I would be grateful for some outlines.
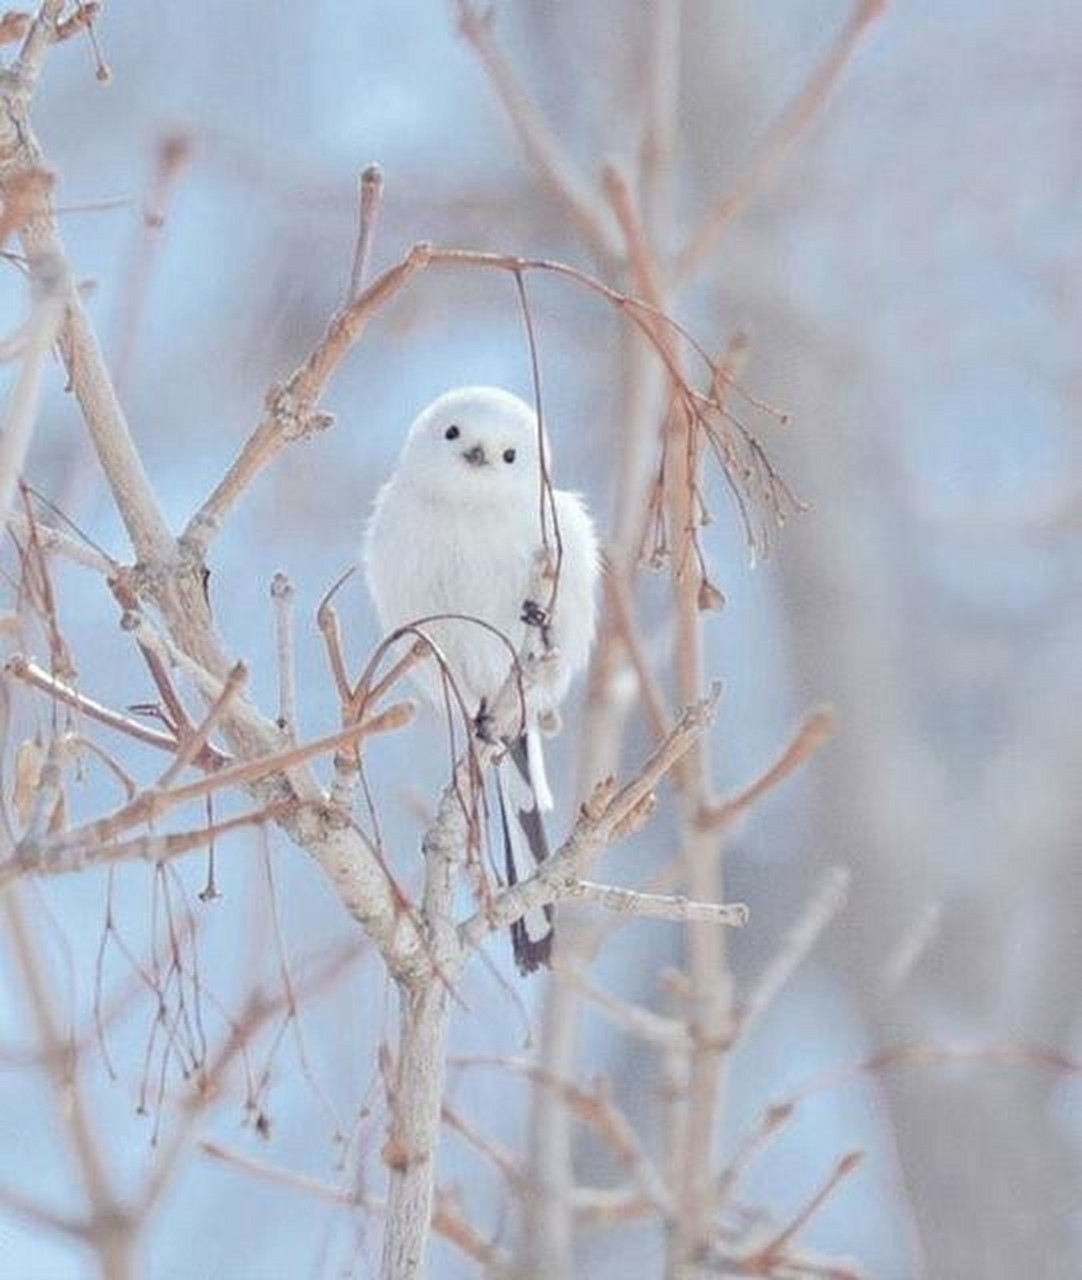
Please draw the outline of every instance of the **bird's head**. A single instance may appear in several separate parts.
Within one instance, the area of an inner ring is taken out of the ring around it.
[[[537,419],[533,408],[511,393],[496,387],[463,387],[446,392],[422,410],[410,428],[398,468],[398,477],[432,499],[464,506],[536,502],[540,483]]]

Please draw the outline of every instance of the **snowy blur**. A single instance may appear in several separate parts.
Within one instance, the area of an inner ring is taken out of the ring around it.
[[[737,512],[715,475],[705,547],[727,606],[707,621],[706,675],[725,684],[711,749],[719,794],[739,789],[769,766],[809,708],[833,706],[837,737],[757,806],[729,841],[724,897],[750,904],[751,925],[726,939],[739,997],[762,971],[832,866],[850,871],[849,901],[731,1064],[718,1140],[731,1153],[768,1105],[801,1095],[794,1116],[750,1168],[740,1198],[787,1219],[849,1150],[866,1156],[801,1233],[809,1248],[856,1260],[874,1280],[1065,1280],[1082,1274],[1079,1079],[1044,1053],[1082,1057],[1076,976],[1082,969],[1082,436],[1079,431],[1078,49],[1082,12],[1061,1],[963,0],[942,7],[891,3],[862,39],[825,104],[742,212],[672,310],[713,351],[739,330],[750,336],[744,386],[792,417],[787,427],[752,409],[755,431],[809,509],[774,538],[770,557],[751,568]],[[35,106],[66,242],[167,519],[182,528],[255,425],[268,387],[289,375],[317,339],[348,283],[359,169],[378,160],[387,181],[373,265],[389,266],[415,241],[555,258],[603,272],[517,144],[485,72],[456,29],[453,6],[429,0],[109,5],[97,27],[113,80],[103,88],[82,39],[50,53]],[[264,706],[277,699],[270,579],[284,571],[296,587],[301,734],[334,731],[339,712],[313,617],[323,593],[355,561],[367,509],[415,412],[448,385],[485,381],[531,396],[529,356],[511,277],[439,268],[426,273],[377,316],[324,397],[336,425],[286,452],[256,481],[210,549],[215,617]],[[182,1083],[182,1054],[163,1060],[156,999],[135,965],[163,935],[163,884],[148,864],[39,882],[31,894],[66,1036],[86,1037],[83,1068],[111,1168],[133,1189],[183,1117],[169,1099]],[[393,1032],[393,1000],[379,962],[364,956],[299,1000],[299,1017],[252,1055],[262,1119],[253,1125],[241,1083],[209,1112],[200,1136],[259,1162],[379,1197],[385,1113],[375,1047]],[[685,0],[671,250],[750,168],[776,120],[832,47],[853,6],[833,0]],[[271,829],[223,839],[215,852],[219,899],[204,904],[205,853],[177,862],[169,900],[197,933],[202,1020],[211,1055],[253,991],[298,987],[356,934],[332,891],[300,851]],[[195,1147],[145,1230],[145,1274],[155,1279],[371,1276],[379,1268],[378,1219],[252,1175]],[[607,158],[638,164],[646,5],[498,0],[494,29],[526,86],[591,181]],[[583,491],[605,529],[620,434],[623,334],[620,318],[567,280],[530,278],[556,483]],[[46,1082],[27,1062],[37,1034],[15,981],[0,984],[0,1180],[69,1213],[83,1204]],[[26,476],[77,527],[122,562],[131,553],[74,404],[53,365]],[[367,766],[384,842],[403,885],[418,884],[419,838],[447,770],[446,738],[425,717],[373,747]],[[121,708],[156,696],[97,574],[56,562],[57,610],[84,692]],[[519,981],[501,935],[468,970],[452,1036],[457,1059],[527,1055],[545,981]],[[589,1010],[578,1048],[581,1081],[604,1075],[648,1144],[656,1139],[663,1081],[655,1057]],[[661,1009],[664,972],[680,963],[680,926],[638,919],[611,933],[593,975],[604,989]],[[451,1066],[449,1102],[517,1156],[528,1135],[529,1083],[476,1061]],[[501,1177],[465,1141],[446,1135],[441,1174],[477,1226],[512,1247],[517,1227]],[[89,1254],[0,1207],[0,1276],[63,1280],[88,1274]],[[661,1234],[635,1224],[580,1242],[581,1273],[598,1278],[662,1274]],[[672,850],[668,790],[648,830],[605,856],[605,879],[635,886]],[[559,839],[573,816],[578,687],[553,754]],[[336,598],[356,666],[379,638],[356,578]],[[122,799],[115,779],[91,761],[67,800],[74,817],[93,816]],[[640,606],[649,651],[665,684],[671,640],[655,579],[645,578]],[[16,740],[49,719],[48,701],[11,692]],[[443,1280],[479,1272],[437,1238],[429,1273]],[[141,780],[163,764],[119,738],[109,748]],[[615,1179],[611,1158],[584,1138],[580,1162],[599,1186]],[[24,305],[20,277],[8,269],[0,304],[5,333]],[[633,720],[624,758],[631,768],[650,746],[646,724]],[[103,1048],[93,1030],[96,1003],[112,1010]],[[109,894],[115,930],[101,947]]]

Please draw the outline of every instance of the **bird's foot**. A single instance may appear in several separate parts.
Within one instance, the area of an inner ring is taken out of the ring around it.
[[[547,737],[554,736],[560,732],[561,726],[561,718],[559,712],[554,708],[549,708],[539,713],[538,720],[538,726],[542,734]]]
[[[522,605],[521,619],[526,625],[537,629],[540,635],[543,647],[547,651],[553,647],[551,631],[551,618],[549,612],[537,602],[531,599],[526,599]]]
[[[495,718],[488,708],[487,699],[482,698],[473,722],[474,733],[480,741],[490,746],[496,744],[498,740],[496,728]]]

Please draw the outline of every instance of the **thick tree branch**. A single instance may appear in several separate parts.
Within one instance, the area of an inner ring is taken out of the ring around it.
[[[137,556],[142,560],[169,563],[175,555],[175,545],[160,510],[107,371],[99,345],[67,266],[67,260],[46,193],[42,194],[20,233],[28,257],[33,261],[53,261],[65,282],[63,291],[67,312],[60,329],[60,348],[68,376],[83,413],[102,466]],[[43,171],[46,167],[29,117],[30,91],[50,39],[55,37],[55,25],[62,6],[51,2],[44,5],[25,42],[12,76],[0,82],[0,187],[5,188],[26,173]]]

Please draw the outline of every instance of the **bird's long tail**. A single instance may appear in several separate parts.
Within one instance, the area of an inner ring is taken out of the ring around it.
[[[536,800],[538,809],[542,813],[551,811],[554,807],[554,800],[546,773],[541,734],[538,727],[531,725],[526,731],[524,738],[525,744],[525,756],[528,768],[529,782]]]
[[[495,769],[505,853],[507,880],[512,885],[530,876],[550,854],[541,815],[541,803],[532,781],[534,761],[525,734],[509,743],[507,752]],[[550,963],[554,932],[552,905],[546,905],[528,912],[511,926],[512,947],[517,966],[524,975]]]

